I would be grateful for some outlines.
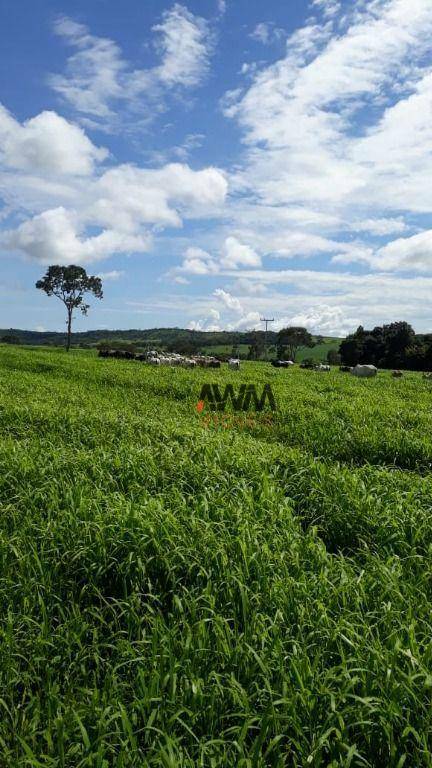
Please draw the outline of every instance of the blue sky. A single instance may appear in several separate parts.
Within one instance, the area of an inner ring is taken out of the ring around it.
[[[59,330],[65,326],[61,304],[35,291],[34,284],[49,264],[77,263],[103,278],[105,299],[93,304],[88,318],[76,317],[76,329],[175,326],[208,329],[247,329],[261,326],[260,316],[276,317],[275,328],[288,324],[305,325],[314,332],[343,335],[361,323],[366,326],[406,319],[419,331],[432,331],[430,300],[432,282],[432,6],[430,0],[267,0],[205,0],[175,3],[152,0],[36,2],[3,0],[0,15],[0,326]]]

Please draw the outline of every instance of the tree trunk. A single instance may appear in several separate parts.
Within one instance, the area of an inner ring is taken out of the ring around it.
[[[72,309],[68,309],[67,331],[67,338],[66,351],[69,352],[71,344],[71,335],[72,315]]]

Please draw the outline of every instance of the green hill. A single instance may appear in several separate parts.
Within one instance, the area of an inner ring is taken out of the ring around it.
[[[238,347],[240,357],[246,358],[251,344],[257,338],[264,342],[264,331],[233,332],[229,331],[207,332],[176,328],[153,328],[151,329],[107,330],[92,330],[72,334],[72,346],[80,348],[95,348],[102,345],[112,346],[133,345],[138,349],[144,348],[170,349],[187,352],[199,351],[211,355],[230,355],[234,347]],[[12,329],[0,329],[0,341],[25,345],[59,347],[65,345],[67,335],[63,332],[42,332],[10,328]],[[310,349],[299,350],[296,360],[300,362],[306,357],[321,360],[325,360],[329,349],[338,349],[341,339],[337,338],[325,337],[323,342]],[[275,357],[276,333],[269,331],[267,337],[269,349],[269,357]]]

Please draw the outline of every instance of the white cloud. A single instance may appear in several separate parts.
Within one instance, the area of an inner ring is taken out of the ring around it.
[[[85,264],[99,260],[116,253],[123,253],[131,251],[145,252],[150,246],[150,238],[144,234],[136,235],[131,235],[113,230],[105,230],[99,234],[91,237],[80,236],[79,226],[73,213],[67,211],[62,207],[46,211],[21,224],[17,229],[3,233],[1,241],[5,248],[20,251],[31,259],[44,264],[54,263],[61,264],[79,263]]]
[[[132,66],[123,56],[119,47],[113,40],[92,35],[86,26],[77,23],[67,17],[59,18],[54,25],[54,32],[76,50],[68,59],[65,74],[52,75],[49,80],[53,89],[76,110],[83,115],[88,116],[90,126],[104,125],[110,130],[118,129],[122,122],[118,107],[131,109],[146,121],[150,121],[165,108],[163,96],[174,88],[193,88],[198,86],[207,74],[213,43],[209,26],[203,18],[195,16],[183,5],[176,3],[170,10],[163,13],[161,22],[152,28],[157,36],[156,45],[161,63],[149,69],[140,69]],[[130,121],[123,120],[123,127],[130,129]],[[133,125],[139,124],[135,117]]]
[[[238,313],[243,313],[243,308],[238,298],[234,297],[228,292],[222,289],[218,288],[213,293],[214,296],[220,300],[225,307],[231,311]]]
[[[304,311],[296,314],[287,319],[279,320],[276,325],[276,330],[282,327],[293,326],[306,327],[310,332],[334,336],[345,335],[349,333],[356,324],[356,320],[345,316],[345,311],[339,306],[319,305],[311,307]]]
[[[183,216],[192,217],[212,214],[223,203],[227,190],[227,183],[223,175],[216,168],[208,168],[194,172],[188,165],[172,163],[156,170],[139,168],[131,165],[122,165],[107,171],[94,185],[90,192],[94,198],[90,210],[93,220],[102,225],[113,225],[129,231],[143,224],[158,224],[166,226],[181,226]]]
[[[231,91],[223,106],[226,115],[237,120],[242,130],[247,150],[243,166],[233,174],[232,187],[243,200],[248,196],[251,219],[255,210],[259,218],[262,207],[286,211],[303,209],[339,219],[339,231],[352,230],[352,221],[391,220],[403,212],[432,212],[432,189],[429,182],[432,172],[432,124],[429,117],[432,94],[432,68],[425,63],[431,59],[432,7],[430,0],[378,0],[372,4],[361,4],[347,12],[342,30],[336,36],[330,23],[316,25],[309,23],[289,37],[286,55],[274,64],[259,69],[246,92]],[[384,236],[391,233],[383,222],[368,229],[371,235]],[[278,237],[281,225],[274,223],[273,232]],[[331,3],[319,2],[320,7],[330,9]],[[260,224],[254,227],[259,237]]]
[[[262,295],[266,293],[266,287],[258,282],[255,282],[247,278],[240,277],[236,280],[234,284],[234,288],[237,292],[241,294],[252,295]]]
[[[275,26],[274,22],[261,22],[256,25],[254,29],[250,34],[251,38],[266,45],[277,41],[286,36],[286,32],[282,29]]]
[[[248,330],[256,330],[261,328],[262,324],[260,321],[260,314],[255,311],[250,311],[240,317],[240,318],[233,322],[229,322],[227,325],[227,330],[233,331],[235,330],[239,331]]]
[[[352,230],[358,232],[366,232],[378,236],[385,236],[406,231],[408,229],[408,225],[400,218],[369,219],[365,220],[352,222],[351,227]]]
[[[122,270],[110,270],[112,271],[104,272],[99,272],[98,275],[103,281],[116,281],[125,275],[125,272]]]
[[[325,17],[332,18],[338,14],[341,8],[341,4],[340,0],[312,0],[312,6],[322,11]]]
[[[21,124],[0,104],[0,162],[7,166],[18,169],[51,174],[80,175],[88,175],[92,173],[94,163],[104,160],[108,154],[106,149],[96,147],[89,139],[81,128],[69,122],[54,112],[46,110]]]
[[[184,260],[182,265],[179,269],[183,272],[194,275],[208,275],[218,273],[218,267],[216,263],[212,258],[209,253],[200,248],[194,247],[189,247],[186,251]]]
[[[366,250],[362,253],[344,257],[343,255],[333,258],[336,263],[345,263],[355,261],[363,262],[375,269],[383,271],[409,271],[432,272],[432,230],[427,230],[407,238],[400,238],[390,242],[375,251],[371,249]]]
[[[212,331],[215,332],[222,330],[222,327],[219,325],[220,315],[219,311],[211,307],[209,311],[207,317],[200,320],[191,320],[188,325],[189,330],[205,331],[210,332]]]
[[[184,257],[182,265],[169,273],[171,277],[178,272],[184,272],[196,275],[214,275],[219,273],[223,269],[237,269],[241,267],[256,267],[261,266],[261,258],[251,247],[240,242],[236,237],[231,236],[225,239],[220,259],[216,260],[210,253],[201,248],[192,246],[187,248]]]
[[[160,81],[168,86],[181,85],[189,88],[197,86],[207,72],[209,55],[211,50],[208,24],[204,19],[195,16],[183,6],[177,3],[168,11],[164,12],[162,23],[154,26],[153,30],[160,33],[161,40],[158,46],[162,61],[155,73]]]
[[[236,237],[230,236],[225,240],[221,262],[221,266],[229,268],[236,268],[240,266],[246,266],[253,267],[261,265],[261,257],[248,245],[241,243]]]
[[[55,183],[52,190],[46,189],[44,177],[35,177],[6,175],[3,182],[0,172],[0,189],[3,183],[6,192],[15,196],[14,209],[25,209],[30,217],[15,229],[11,229],[1,237],[4,247],[22,252],[28,257],[41,261],[64,263],[74,260],[87,263],[108,257],[115,253],[145,252],[149,250],[153,232],[168,227],[181,227],[184,219],[212,215],[223,203],[227,189],[225,176],[213,167],[195,171],[185,164],[169,164],[159,169],[140,168],[130,165],[122,165],[110,169],[101,175],[71,182],[63,188]]]

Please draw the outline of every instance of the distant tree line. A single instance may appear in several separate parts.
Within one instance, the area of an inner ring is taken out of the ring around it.
[[[372,364],[382,368],[402,368],[410,370],[432,370],[432,334],[416,334],[413,328],[406,322],[401,321],[382,326],[377,326],[371,330],[366,330],[363,326],[359,326],[355,332],[347,336],[340,344],[339,352],[343,364],[352,365],[359,363]]]
[[[186,344],[193,349],[209,346],[216,346],[253,345],[257,334],[264,336],[264,332],[248,331],[244,332],[234,331],[195,331],[178,328],[152,328],[148,329],[111,330],[107,329],[91,330],[71,333],[71,341],[73,346],[95,346],[107,342],[111,343],[115,341],[133,343],[140,345],[159,347],[169,350],[171,346]],[[15,343],[38,345],[63,345],[67,339],[67,332],[21,330],[16,328],[0,329],[0,336],[15,336]],[[277,333],[268,331],[268,345],[275,345]]]

